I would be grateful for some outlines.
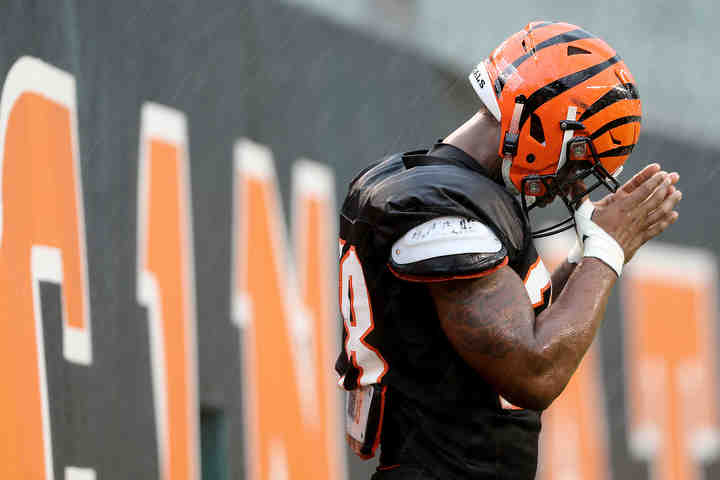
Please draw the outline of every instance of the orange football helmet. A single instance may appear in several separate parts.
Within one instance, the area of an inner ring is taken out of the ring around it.
[[[546,203],[558,194],[573,214],[585,194],[602,185],[614,192],[619,185],[615,178],[637,142],[641,123],[641,105],[634,79],[625,63],[607,43],[575,25],[557,22],[532,22],[499,45],[489,57],[475,67],[469,76],[470,82],[483,103],[501,125],[501,141],[497,151],[503,159],[502,174],[506,187],[520,196],[526,214],[535,206]],[[550,235],[574,226],[571,218],[556,226],[533,233],[538,236]],[[574,195],[567,186],[594,176],[595,184],[587,185],[584,193]]]

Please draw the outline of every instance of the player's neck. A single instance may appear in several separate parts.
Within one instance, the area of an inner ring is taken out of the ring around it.
[[[501,159],[498,155],[498,149],[500,133],[500,127],[498,122],[488,113],[480,111],[474,115],[463,124],[445,138],[443,142],[454,146],[462,150],[472,157],[486,169],[493,177],[499,176],[500,172]]]

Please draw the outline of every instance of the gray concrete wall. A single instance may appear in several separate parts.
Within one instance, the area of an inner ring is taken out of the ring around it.
[[[337,198],[342,200],[349,180],[362,167],[386,153],[428,146],[454,128],[476,109],[476,100],[462,73],[500,39],[534,17],[563,18],[586,26],[609,40],[624,54],[641,84],[647,120],[640,143],[628,166],[631,171],[652,160],[681,171],[684,196],[680,223],[663,237],[667,241],[720,251],[718,151],[706,141],[696,144],[661,123],[660,117],[676,118],[688,132],[695,128],[707,140],[719,123],[717,97],[703,95],[718,65],[694,47],[712,42],[714,32],[688,29],[691,22],[708,23],[714,6],[709,1],[694,9],[675,5],[677,23],[665,21],[659,10],[624,4],[610,18],[605,5],[592,13],[571,2],[554,3],[544,12],[529,2],[501,15],[484,12],[453,16],[432,2],[417,2],[417,23],[406,27],[414,40],[397,43],[387,31],[385,40],[277,0],[91,3],[68,0],[60,2],[36,0],[7,2],[0,7],[0,79],[20,56],[31,55],[68,72],[76,78],[80,157],[84,193],[90,293],[97,360],[90,371],[63,364],[59,350],[60,327],[59,291],[49,284],[42,288],[51,418],[56,447],[52,453],[58,465],[95,465],[99,479],[159,478],[149,363],[147,313],[135,300],[137,181],[140,106],[146,101],[159,102],[184,112],[188,118],[197,297],[200,408],[221,411],[227,416],[228,478],[245,478],[241,359],[242,346],[230,318],[230,288],[232,193],[232,145],[238,137],[247,137],[269,146],[274,151],[285,212],[289,212],[290,164],[301,155],[330,166],[335,173]],[[622,376],[618,376],[620,323],[611,321],[603,334],[615,473],[619,479],[646,468],[629,458],[624,440]],[[368,478],[375,464],[351,459],[350,479]],[[472,31],[473,47],[450,39],[459,31]],[[609,317],[619,318],[615,299]]]
[[[643,129],[685,140],[700,141],[710,146],[717,146],[717,132],[720,128],[720,96],[715,86],[715,80],[720,74],[720,63],[716,61],[715,47],[720,40],[716,25],[720,15],[717,4],[711,0],[696,0],[684,2],[642,0],[633,2],[618,0],[597,3],[566,0],[547,2],[520,0],[511,3],[499,2],[412,0],[375,1],[355,0],[336,2],[329,0],[285,0],[289,3],[303,5],[346,25],[384,38],[393,43],[407,46],[460,73],[466,73],[505,38],[533,20],[556,20],[576,24],[603,38],[622,55],[637,80],[644,108]]]

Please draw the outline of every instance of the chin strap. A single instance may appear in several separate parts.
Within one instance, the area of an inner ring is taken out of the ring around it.
[[[571,128],[567,128],[563,130],[563,136],[562,143],[558,160],[556,170],[556,174],[564,166],[567,161],[567,145],[570,140],[574,134],[574,130]],[[571,105],[568,109],[566,120],[574,122],[576,121],[577,111],[577,106]]]
[[[526,99],[521,95],[515,98],[516,101],[509,126],[504,138],[502,150],[503,155],[502,172],[502,176],[506,187],[514,194],[519,195],[520,193],[513,183],[510,177],[510,171],[513,159],[517,152],[519,135],[519,125]]]
[[[567,259],[569,263],[577,264],[583,257],[592,257],[600,259],[616,272],[620,278],[625,259],[624,252],[616,240],[591,220],[595,208],[590,200],[586,200],[578,209],[575,213],[574,217],[576,226],[576,242],[568,255]]]

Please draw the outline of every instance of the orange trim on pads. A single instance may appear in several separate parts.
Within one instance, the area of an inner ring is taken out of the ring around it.
[[[378,466],[376,470],[379,471],[384,471],[391,470],[397,468],[401,466],[401,464],[393,464],[395,465],[382,466]]]
[[[397,277],[403,280],[414,282],[432,283],[456,280],[478,278],[486,276],[495,272],[508,264],[508,258],[507,255],[500,264],[488,270],[474,274],[443,277],[426,277],[402,274],[394,270],[388,262],[388,269]]]

